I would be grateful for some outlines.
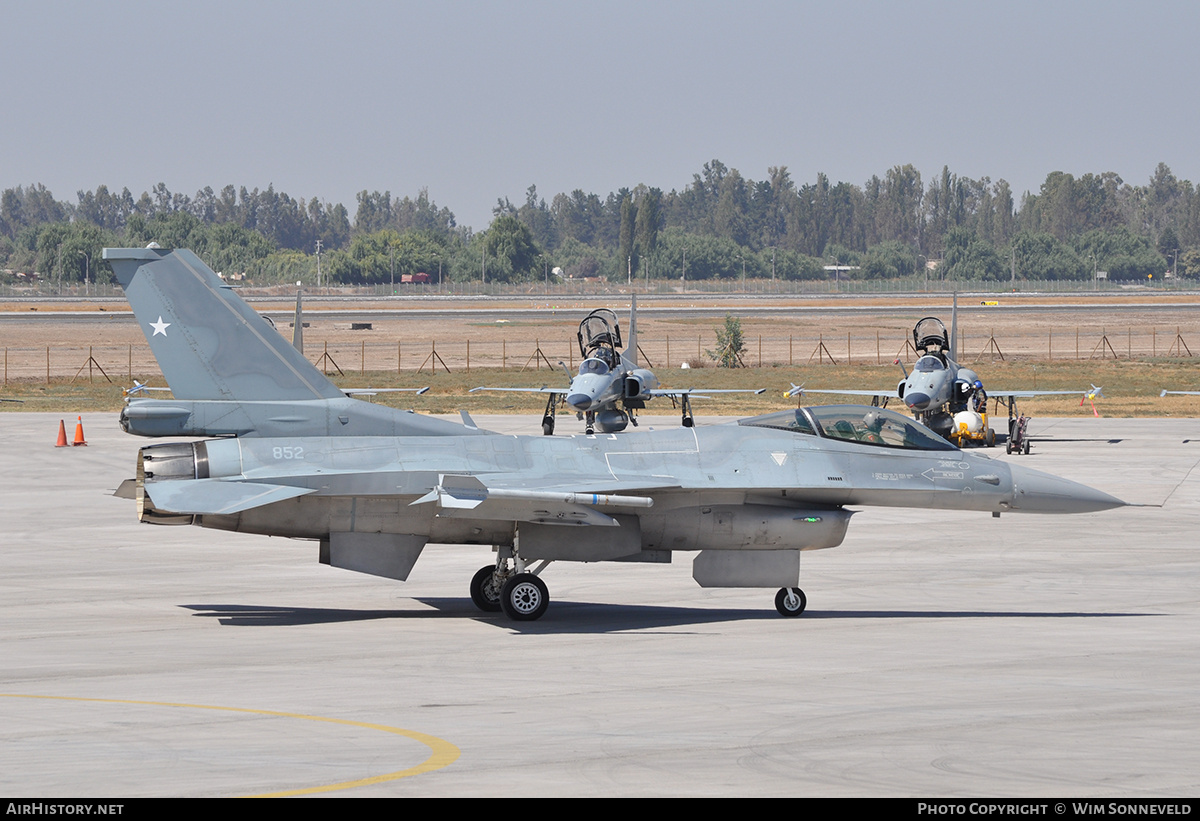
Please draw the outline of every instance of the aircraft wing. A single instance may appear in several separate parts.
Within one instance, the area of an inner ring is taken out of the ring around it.
[[[709,394],[750,393],[757,395],[765,393],[765,389],[700,389],[691,388],[687,389],[655,389],[648,392],[649,396],[677,397],[687,395],[696,398],[705,398]]]
[[[419,388],[344,388],[343,391],[347,396],[373,396],[381,393],[404,392],[413,392],[419,395],[423,395],[428,392],[429,386]]]
[[[1160,398],[1169,395],[1184,395],[1191,396],[1200,395],[1200,392],[1194,391],[1178,391],[1162,390],[1160,394]]]
[[[1048,395],[1058,395],[1087,396],[1090,392],[1086,390],[1050,391],[1040,391],[1036,390],[1028,391],[999,391],[987,390],[987,394],[988,398],[1029,398]]]
[[[900,398],[898,391],[894,388],[875,390],[845,389],[814,389],[801,386],[795,386],[783,395],[788,398],[799,396],[808,393],[861,396]]]
[[[512,392],[527,392],[543,394],[560,394],[565,395],[568,389],[554,389],[546,387],[538,388],[518,388],[490,387],[482,386],[473,388],[468,392],[489,391]]]

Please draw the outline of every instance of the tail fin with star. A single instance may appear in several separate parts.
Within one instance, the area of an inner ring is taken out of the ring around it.
[[[343,397],[343,393],[191,251],[181,249],[104,248],[103,254],[121,285],[175,398],[183,400],[285,401]]]

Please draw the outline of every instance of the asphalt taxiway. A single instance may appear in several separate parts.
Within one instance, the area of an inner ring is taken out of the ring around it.
[[[1032,455],[1004,457],[1102,489],[1138,506],[1079,516],[1002,515],[868,508],[855,515],[843,546],[803,555],[802,578],[810,609],[798,620],[778,617],[769,590],[704,590],[695,585],[686,553],[669,565],[553,564],[545,572],[552,604],[541,621],[519,624],[475,610],[466,591],[472,573],[492,559],[488,549],[429,546],[406,584],[320,566],[313,543],[136,523],[132,502],[107,495],[132,471],[140,440],[118,431],[113,413],[83,416],[88,447],[54,448],[58,414],[2,414],[0,429],[0,793],[31,796],[214,796],[311,793],[351,796],[597,795],[1063,796],[1136,797],[1195,795],[1199,791],[1200,657],[1200,419],[1034,419]],[[488,418],[481,425],[537,432],[537,417]]]

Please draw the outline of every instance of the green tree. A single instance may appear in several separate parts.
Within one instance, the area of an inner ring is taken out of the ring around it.
[[[487,280],[503,282],[540,279],[539,250],[534,242],[529,228],[514,215],[506,214],[495,219],[487,231],[480,235],[480,241],[487,256]]]
[[[730,368],[743,367],[742,355],[745,346],[741,324],[739,319],[727,314],[723,327],[716,330],[717,344],[716,350],[706,350],[706,356],[711,360],[717,362],[720,367]]]
[[[939,267],[939,277],[948,280],[985,280],[994,281],[1002,279],[1007,272],[1005,267],[992,245],[977,238],[973,232],[963,228],[954,228],[946,235],[944,263]]]

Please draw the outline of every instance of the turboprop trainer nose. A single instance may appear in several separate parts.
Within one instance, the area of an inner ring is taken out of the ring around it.
[[[1019,465],[1011,464],[1010,468],[1013,482],[1013,509],[1025,512],[1060,513],[1081,513],[1105,510],[1126,505],[1124,501],[1103,492],[1082,484]]]

